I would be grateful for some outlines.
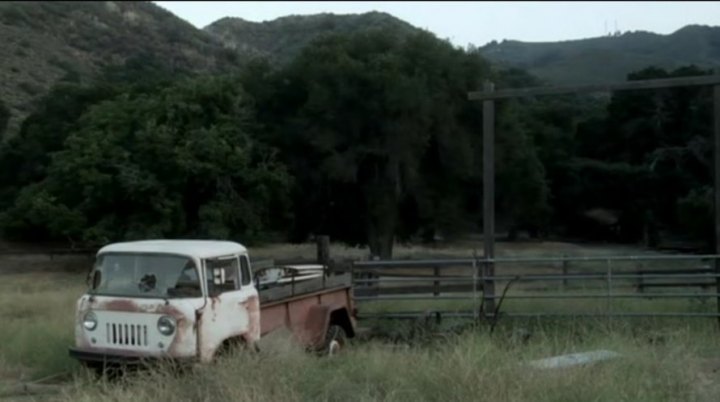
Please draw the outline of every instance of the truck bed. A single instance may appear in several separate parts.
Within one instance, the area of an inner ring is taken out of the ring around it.
[[[259,290],[260,308],[261,315],[260,322],[261,336],[283,327],[290,329],[294,336],[301,344],[314,348],[322,347],[326,339],[326,334],[330,325],[340,325],[349,337],[354,336],[351,277],[350,273],[306,280],[296,283],[289,283],[279,284],[268,289]]]
[[[259,295],[261,307],[265,305],[284,301],[286,299],[294,298],[298,296],[327,291],[332,291],[351,287],[351,275],[349,274],[334,275],[307,280],[295,283],[292,282],[280,284],[264,289],[259,290]]]

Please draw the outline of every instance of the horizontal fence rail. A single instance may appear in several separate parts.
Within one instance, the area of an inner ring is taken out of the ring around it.
[[[720,319],[720,272],[717,268],[720,256],[712,254],[697,255],[568,256],[556,257],[514,257],[413,260],[355,261],[351,267],[355,300],[359,306],[359,318],[391,318],[445,317],[452,318],[545,317],[712,317]],[[490,263],[495,264],[495,275],[484,275],[483,267]],[[485,292],[485,283],[492,283],[496,293]],[[491,312],[484,306],[493,304],[498,307]],[[448,302],[456,308],[447,308]],[[540,304],[545,302],[553,304],[546,306]]]

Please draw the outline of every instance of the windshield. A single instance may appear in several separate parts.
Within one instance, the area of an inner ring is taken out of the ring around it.
[[[95,267],[92,293],[99,295],[128,296],[165,298],[178,297],[198,297],[202,296],[198,272],[192,259],[181,256],[162,254],[142,254],[122,253],[112,254],[108,253],[98,256]]]

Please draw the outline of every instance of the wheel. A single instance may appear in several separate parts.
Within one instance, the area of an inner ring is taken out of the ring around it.
[[[323,355],[329,356],[333,356],[337,354],[346,346],[347,342],[347,337],[345,331],[341,326],[335,325],[330,325],[326,333],[323,347],[321,351]]]

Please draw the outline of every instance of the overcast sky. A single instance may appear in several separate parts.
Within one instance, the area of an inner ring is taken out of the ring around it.
[[[536,42],[576,39],[600,36],[617,28],[622,32],[641,30],[665,34],[670,33],[688,24],[720,25],[720,2],[481,2],[192,2],[172,2],[159,1],[155,3],[200,28],[226,16],[238,17],[251,21],[259,22],[293,14],[301,15],[325,12],[340,14],[380,11],[387,12],[416,26],[430,30],[438,36],[463,47],[470,43],[481,45],[493,40],[511,39]]]

